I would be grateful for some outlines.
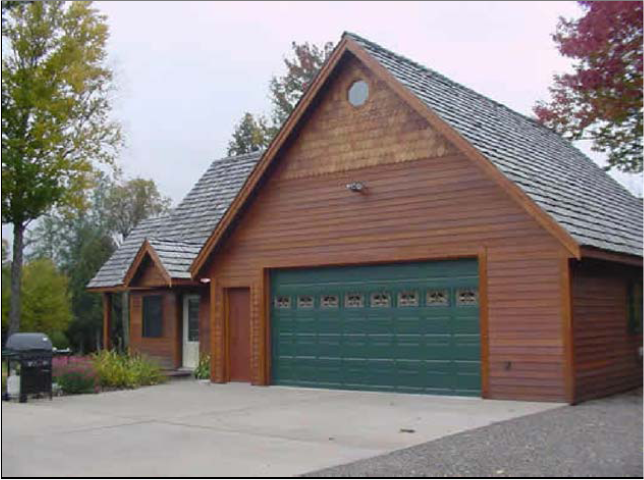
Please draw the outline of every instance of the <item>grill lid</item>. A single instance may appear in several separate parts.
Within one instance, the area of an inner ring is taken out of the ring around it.
[[[52,343],[45,333],[17,333],[10,336],[7,341],[5,348],[8,350],[19,352],[24,351],[35,351],[37,350],[42,351],[44,350],[52,352]]]

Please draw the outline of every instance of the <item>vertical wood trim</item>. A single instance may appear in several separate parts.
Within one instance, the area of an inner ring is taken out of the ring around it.
[[[104,292],[102,297],[103,301],[103,348],[108,351],[111,347],[111,338],[110,338],[112,322],[112,294],[108,292]]]
[[[179,368],[183,366],[183,295],[174,292],[175,317],[175,345],[174,360],[175,368]]]
[[[230,333],[229,310],[228,288],[221,288],[223,307],[222,330],[223,363],[222,364],[222,380],[227,383],[231,381],[231,368],[230,345]]]
[[[482,398],[489,398],[489,340],[488,325],[489,321],[488,304],[488,290],[487,267],[487,248],[482,248],[478,256],[479,282],[479,315],[480,331],[481,353],[481,394]]]
[[[570,271],[570,262],[568,256],[562,255],[560,260],[561,304],[561,319],[562,325],[561,332],[564,350],[563,372],[565,385],[565,397],[567,402],[571,405],[575,403],[575,383],[573,331],[572,298],[572,277]]]
[[[269,385],[271,382],[270,374],[271,370],[271,334],[270,311],[270,290],[269,269],[262,269],[259,296],[261,304],[260,311],[260,323],[263,329],[263,350],[261,355],[262,373],[263,371],[262,385]]]
[[[217,375],[218,365],[218,359],[221,353],[220,350],[220,346],[217,341],[218,323],[216,292],[216,282],[214,278],[211,278],[209,288],[210,302],[209,306],[210,314],[209,323],[210,321],[210,330],[209,334],[210,338],[211,355],[210,360],[210,376],[211,382],[219,382],[220,380]]]

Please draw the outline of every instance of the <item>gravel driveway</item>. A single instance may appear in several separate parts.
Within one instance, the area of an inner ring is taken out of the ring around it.
[[[642,390],[636,391],[571,407],[567,406],[479,428],[373,458],[315,472],[306,476],[351,477],[365,476],[388,477],[621,477],[643,477],[642,412]]]

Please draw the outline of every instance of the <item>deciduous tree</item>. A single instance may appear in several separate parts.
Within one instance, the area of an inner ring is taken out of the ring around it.
[[[574,73],[554,76],[554,85],[550,88],[551,98],[549,102],[539,102],[533,110],[542,122],[574,140],[583,138],[592,139],[594,150],[608,153],[608,169],[615,168],[627,172],[641,172],[643,163],[642,137],[643,133],[642,115],[643,103],[643,3],[639,1],[578,1],[586,14],[577,20],[561,19],[553,37],[562,55],[575,59]]]
[[[272,115],[273,127],[278,130],[291,113],[300,99],[311,83],[326,60],[332,52],[334,47],[333,42],[328,42],[320,46],[306,42],[299,44],[292,41],[292,56],[283,58],[287,73],[281,76],[274,76],[270,82],[270,96],[273,106]]]
[[[46,1],[19,4],[6,11],[3,7],[2,47],[2,223],[12,223],[14,239],[12,251],[10,333],[18,331],[20,324],[20,296],[25,230],[28,224],[54,208],[60,211],[82,208],[86,190],[91,187],[92,174],[97,163],[112,164],[121,140],[119,126],[110,120],[111,104],[110,93],[113,87],[112,72],[106,66],[106,42],[109,35],[105,17],[97,12],[89,2]]]
[[[333,45],[330,41],[321,46],[319,46],[305,42],[300,44],[292,42],[292,56],[283,58],[287,73],[281,76],[273,76],[269,84],[269,95],[272,105],[272,109],[269,122],[262,116],[254,116],[249,113],[245,113],[242,119],[236,126],[228,148],[228,155],[236,155],[260,150],[266,148],[284,123],[326,60],[333,50]]]
[[[55,337],[66,330],[72,318],[70,298],[68,291],[68,278],[59,271],[50,259],[35,259],[25,264],[24,278],[22,292],[23,296],[22,327],[25,331],[31,331],[42,332]]]
[[[108,228],[116,236],[115,240],[120,244],[142,220],[165,213],[169,210],[171,199],[161,194],[153,180],[141,178],[134,178],[129,180],[122,180],[112,185],[105,200],[105,210],[109,220]]]

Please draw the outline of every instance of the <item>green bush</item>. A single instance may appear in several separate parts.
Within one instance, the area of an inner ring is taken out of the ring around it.
[[[210,371],[211,357],[208,355],[201,355],[197,366],[193,373],[196,379],[210,379]]]
[[[167,379],[162,372],[160,367],[141,355],[134,355],[120,354],[115,351],[102,351],[93,355],[92,360],[97,373],[98,381],[101,387],[112,388],[134,388],[161,383]]]
[[[49,336],[50,339],[54,347],[60,350],[69,348],[70,344],[64,332],[57,331],[53,331]]]

